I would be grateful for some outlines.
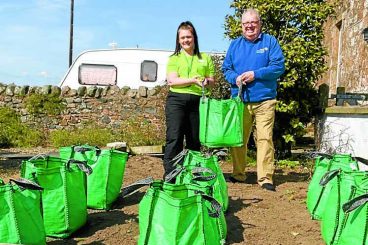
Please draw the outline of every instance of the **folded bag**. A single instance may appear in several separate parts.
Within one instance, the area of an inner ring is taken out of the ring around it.
[[[202,86],[202,97],[200,100],[199,110],[200,120],[200,141],[203,145],[211,148],[224,147],[238,147],[243,145],[243,120],[244,104],[242,100],[241,87],[239,89],[238,97],[224,100],[219,100],[206,97],[204,93],[204,89]]]
[[[60,147],[60,157],[64,159],[73,159],[85,161],[92,168],[93,172],[87,176],[87,208],[102,209],[106,210],[110,209],[113,203],[119,195],[123,182],[125,167],[128,157],[128,153],[112,149],[99,149],[98,147],[87,145],[83,145],[79,146]]]
[[[42,206],[42,210],[46,235],[51,237],[66,238],[85,224],[87,220],[86,176],[92,171],[85,162],[74,160],[66,160],[59,158],[48,156],[37,156],[26,161],[22,161],[21,172],[21,176],[35,182],[44,189],[41,194]]]
[[[40,200],[42,187],[33,182],[23,179],[13,180],[12,178],[7,185],[0,178],[0,244],[46,244],[46,237],[41,212]]]

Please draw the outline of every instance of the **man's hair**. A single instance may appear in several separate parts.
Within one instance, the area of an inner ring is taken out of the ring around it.
[[[247,14],[252,14],[257,16],[259,21],[261,22],[259,23],[262,23],[260,15],[258,11],[259,10],[257,10],[253,8],[250,8],[246,9],[243,11],[242,18]]]

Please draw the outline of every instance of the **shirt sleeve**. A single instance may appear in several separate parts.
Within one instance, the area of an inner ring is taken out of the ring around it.
[[[264,67],[261,68],[254,71],[255,79],[266,80],[275,80],[281,76],[284,73],[285,69],[285,62],[281,47],[280,46],[275,37],[272,37],[271,40],[269,48],[269,62],[268,66]]]
[[[215,75],[215,68],[213,60],[211,56],[209,55],[207,55],[208,70],[207,77],[214,77]]]
[[[168,74],[174,72],[178,73],[178,56],[176,55],[172,55],[174,56],[170,56],[167,64],[166,74]]]
[[[224,75],[226,80],[231,84],[235,85],[236,83],[236,78],[240,75],[236,73],[233,66],[232,58],[232,54],[234,47],[234,40],[230,45],[226,54],[222,67],[222,71]]]

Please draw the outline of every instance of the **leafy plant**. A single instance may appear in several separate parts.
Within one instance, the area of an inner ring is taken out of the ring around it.
[[[57,94],[50,93],[52,94],[32,94],[27,97],[24,102],[25,106],[29,113],[35,115],[40,114],[57,115],[61,113],[65,108],[65,105],[62,103],[64,99],[60,98]]]
[[[317,112],[318,102],[317,92],[315,88],[315,84],[327,68],[325,62],[326,49],[322,45],[324,36],[322,27],[328,16],[333,13],[333,6],[330,1],[322,0],[297,0],[293,1],[285,0],[234,0],[230,6],[235,9],[235,15],[226,15],[225,22],[225,35],[232,39],[239,37],[242,33],[241,28],[241,16],[244,9],[251,8],[258,9],[261,16],[264,31],[275,36],[279,41],[284,53],[285,59],[286,71],[283,76],[279,79],[278,96],[278,103],[276,107],[276,118],[274,136],[275,134],[276,150],[281,154],[290,155],[291,146],[295,141],[296,137],[304,134],[306,126]]]
[[[42,132],[38,130],[29,127],[21,123],[19,115],[13,110],[7,107],[2,107],[4,108],[0,108],[0,147],[29,147],[41,145],[44,140],[44,136]]]
[[[131,146],[146,145],[160,145],[165,143],[165,127],[162,126],[162,121],[161,123],[159,119],[156,123],[148,119],[144,118],[140,118],[136,116],[137,117],[132,117],[122,123],[120,130],[121,139],[126,142]]]
[[[97,125],[90,125],[84,128],[78,128],[71,130],[55,130],[49,133],[49,140],[50,144],[54,147],[58,147],[65,146],[83,144],[87,144],[99,146],[105,146],[107,143],[115,141],[117,137],[111,130],[98,127]]]

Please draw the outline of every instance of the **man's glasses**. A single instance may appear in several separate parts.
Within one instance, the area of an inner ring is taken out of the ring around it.
[[[246,26],[253,25],[251,26],[256,25],[261,21],[258,20],[256,21],[244,22],[241,24],[245,27]]]

